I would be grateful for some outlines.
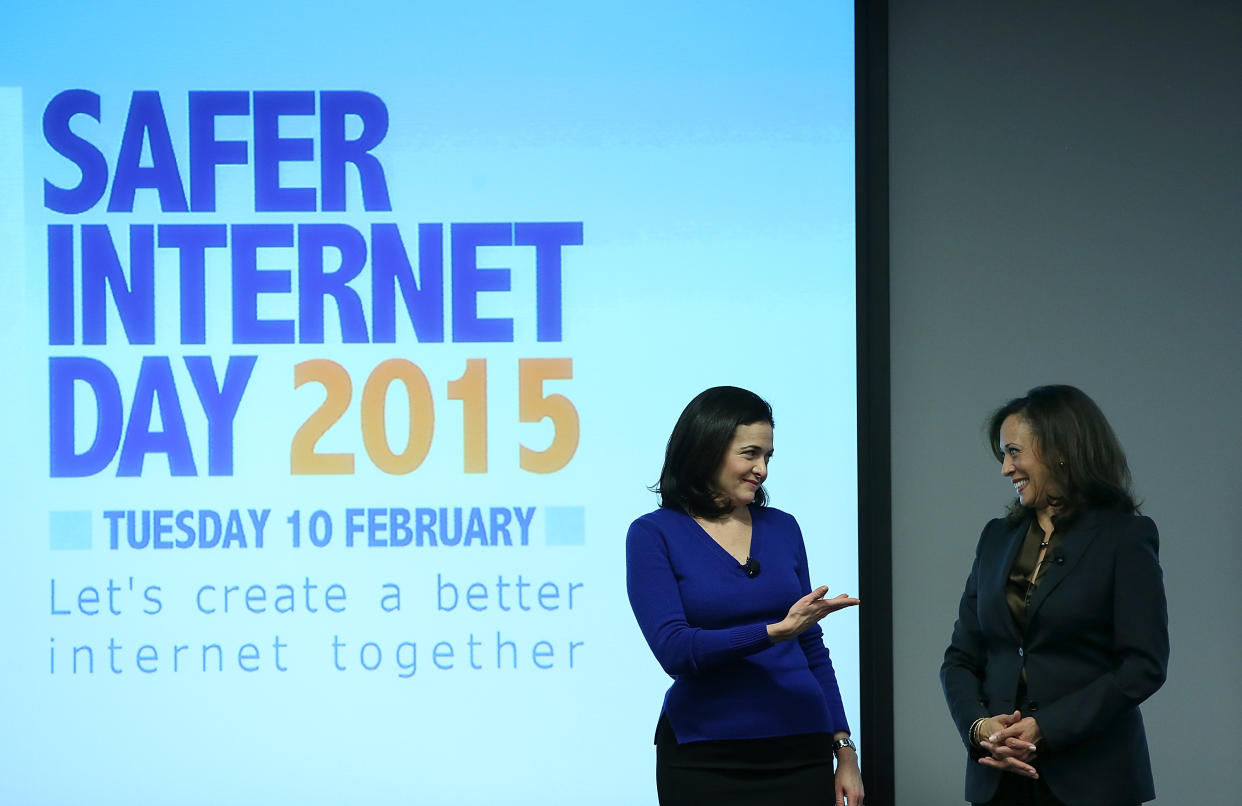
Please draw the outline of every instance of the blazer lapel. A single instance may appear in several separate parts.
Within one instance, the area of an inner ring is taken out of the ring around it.
[[[1098,531],[1095,515],[1089,512],[1079,515],[1069,527],[1059,545],[1054,551],[1052,561],[1046,564],[1044,571],[1040,575],[1039,583],[1033,596],[1027,613],[1028,625],[1032,621],[1044,601],[1073,570],[1097,535]]]
[[[1010,611],[1006,591],[1009,573],[1030,526],[1030,519],[1024,519],[1010,530],[1005,538],[1003,560],[1000,566],[994,570],[995,574],[993,584],[999,593],[997,599],[998,615],[1015,642],[1021,643],[1021,635]]]

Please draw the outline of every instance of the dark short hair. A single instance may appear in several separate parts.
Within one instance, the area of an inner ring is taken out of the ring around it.
[[[1059,509],[1057,518],[1065,520],[1087,507],[1117,510],[1132,514],[1137,513],[1138,507],[1131,489],[1131,476],[1123,449],[1112,428],[1095,402],[1079,389],[1065,384],[1034,387],[1024,397],[1012,399],[993,413],[988,422],[989,446],[995,458],[1003,462],[1004,454],[1000,444],[1000,427],[1009,416],[1017,414],[1030,426],[1050,478],[1062,494],[1049,501]],[[1011,520],[1019,520],[1028,514],[1019,501],[1011,505],[1009,513]]]
[[[755,393],[737,387],[720,386],[708,389],[696,396],[682,412],[669,439],[659,483],[652,489],[660,494],[661,506],[680,509],[691,515],[716,517],[730,512],[731,506],[721,502],[713,483],[721,462],[739,426],[762,422],[775,426],[770,405]],[[762,486],[756,491],[754,502],[758,507],[766,504],[767,496]]]

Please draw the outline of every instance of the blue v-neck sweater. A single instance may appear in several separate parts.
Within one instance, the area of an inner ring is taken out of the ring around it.
[[[849,731],[831,661],[818,624],[794,639],[774,644],[767,635],[766,626],[781,621],[796,600],[811,590],[805,548],[799,527],[791,515],[772,508],[751,506],[752,532],[750,556],[760,563],[760,573],[753,578],[689,516],[676,509],[662,508],[634,520],[627,535],[627,586],[630,603],[642,632],[659,663],[674,680],[662,705],[679,743],[707,740],[763,738],[817,732]]]

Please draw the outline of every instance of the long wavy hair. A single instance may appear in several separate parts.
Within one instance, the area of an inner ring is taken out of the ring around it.
[[[680,509],[691,515],[703,517],[718,517],[731,511],[731,505],[721,501],[719,491],[714,489],[714,479],[738,426],[762,422],[774,427],[771,405],[754,393],[737,387],[721,386],[708,389],[696,396],[682,412],[668,441],[664,462],[659,481],[652,489],[661,496],[661,506]],[[768,497],[762,485],[755,493],[754,505],[766,506]]]
[[[989,418],[987,428],[990,448],[997,461],[1005,460],[1000,441],[1001,426],[1009,416],[1017,414],[1029,425],[1036,441],[1039,455],[1060,495],[1049,498],[1049,503],[1058,510],[1054,520],[1065,522],[1085,508],[1102,508],[1134,514],[1139,510],[1131,489],[1131,476],[1124,452],[1114,432],[1102,412],[1092,399],[1075,387],[1066,385],[1049,385],[1032,388],[1024,397],[1014,399],[997,409]],[[1030,511],[1017,500],[1009,507],[1009,520],[1022,520]]]

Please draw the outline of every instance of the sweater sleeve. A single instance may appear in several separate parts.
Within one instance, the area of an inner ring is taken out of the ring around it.
[[[671,676],[699,674],[725,662],[753,654],[772,645],[765,623],[753,623],[722,629],[702,629],[690,625],[686,618],[665,535],[650,521],[640,519],[631,525],[627,538],[627,590],[630,603],[641,631],[661,667]]]
[[[831,719],[830,732],[834,733],[842,731],[850,734],[850,730],[829,652],[824,643],[822,630],[818,624],[802,633],[798,639],[806,656],[809,667],[820,684]]]
[[[820,685],[831,720],[830,732],[835,733],[843,731],[850,734],[850,731],[833,665],[827,648],[823,639],[823,631],[819,624],[815,624],[798,636],[798,640],[805,655],[810,669]],[[795,525],[796,548],[798,555],[797,572],[800,588],[804,594],[811,591],[809,571],[804,541],[799,528]]]

